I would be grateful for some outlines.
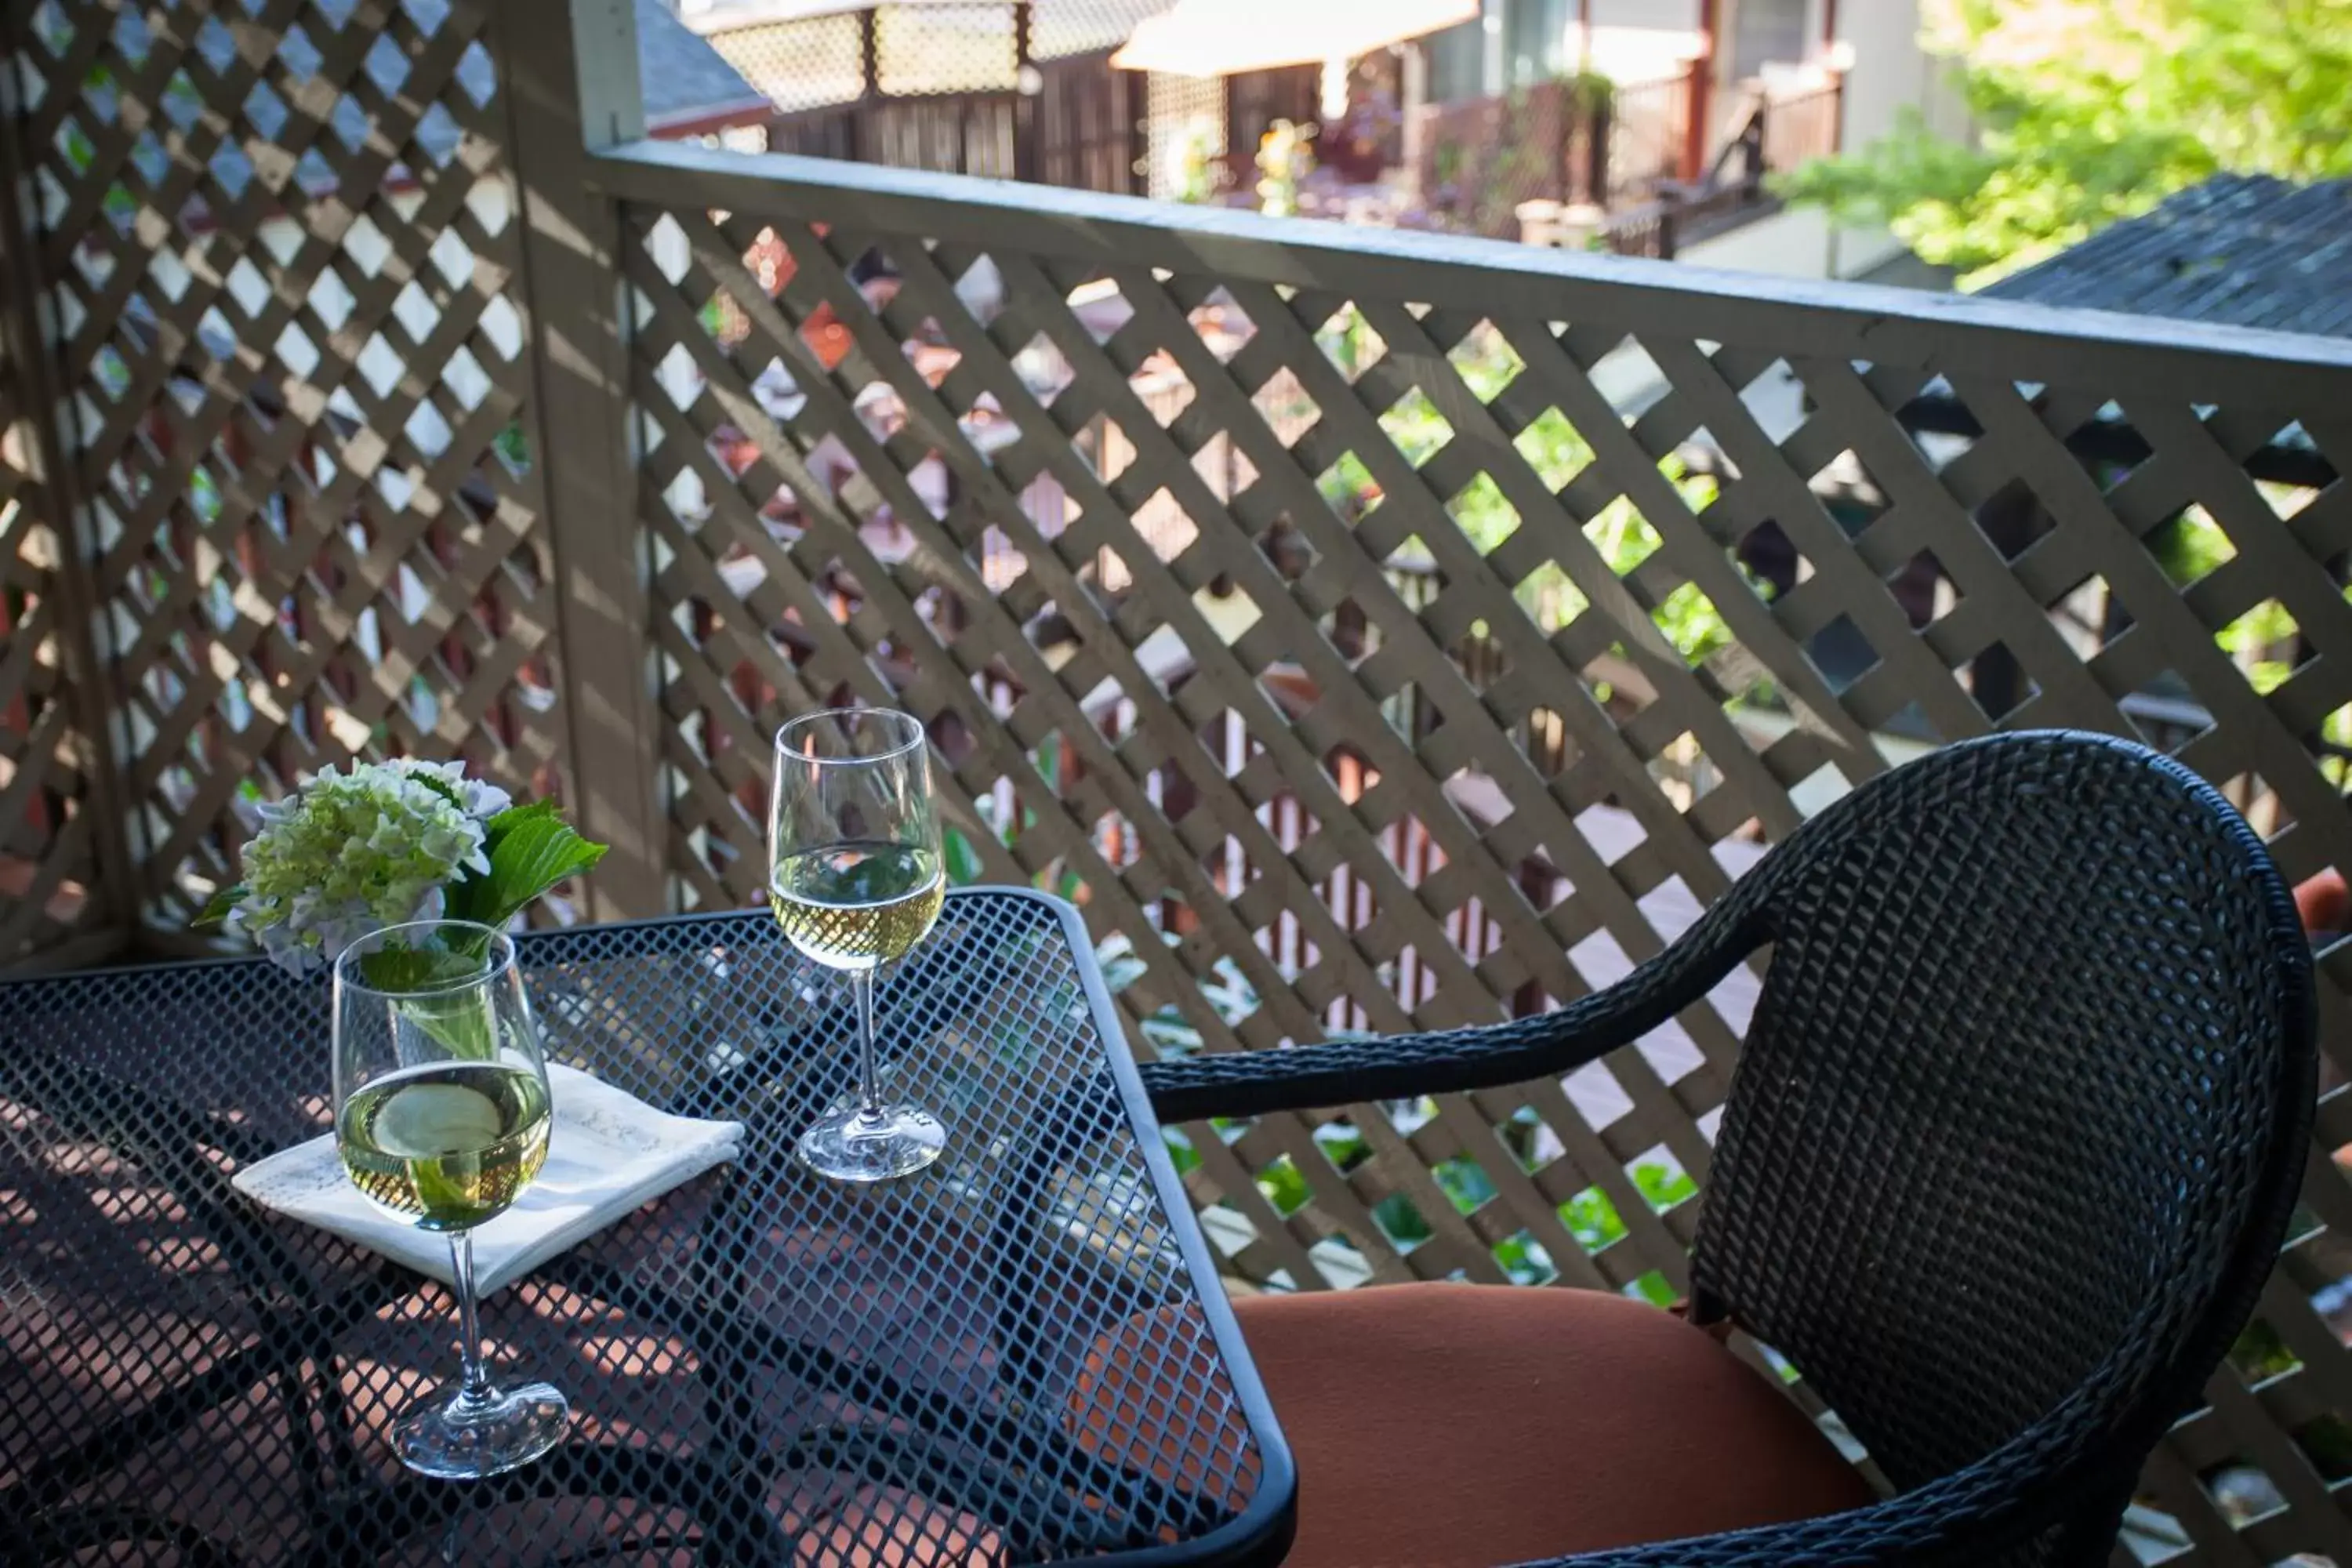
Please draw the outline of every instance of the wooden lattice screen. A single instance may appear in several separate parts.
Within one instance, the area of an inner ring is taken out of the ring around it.
[[[101,880],[100,839],[115,817],[98,794],[107,786],[91,724],[98,710],[88,701],[89,648],[77,638],[83,617],[72,595],[77,584],[68,567],[69,538],[47,479],[51,449],[44,443],[43,367],[27,313],[16,312],[0,340],[0,965],[32,960],[58,963],[109,948],[131,911],[113,906]],[[0,286],[15,286],[14,267],[0,259]]]
[[[462,754],[513,784],[564,790],[621,849],[598,879],[613,913],[755,900],[769,729],[786,711],[847,694],[911,707],[933,724],[958,877],[1042,882],[1083,902],[1141,1050],[1224,1049],[1502,1016],[1572,998],[1650,953],[1808,810],[1915,750],[2000,726],[2072,724],[2151,737],[2234,792],[2294,879],[2352,864],[2342,749],[2352,715],[2350,353],[2337,345],[1805,286],[630,142],[626,114],[583,113],[562,0],[9,0],[16,71],[0,548],[0,960],[142,921],[163,932],[228,865],[247,804],[355,752]],[[1556,1086],[1186,1132],[1192,1184],[1235,1274],[1300,1289],[1445,1276],[1675,1293],[1753,977],[1645,1044]],[[2307,1215],[2249,1339],[2148,1470],[2147,1496],[2213,1564],[2352,1553],[2333,1487],[2352,1463],[2352,1361],[2338,1342],[2352,1275],[2352,1190],[2327,1155],[2352,1139],[2341,1094],[2323,1106]],[[2327,1048],[2348,1068],[2343,946],[2325,960]]]
[[[769,726],[793,709],[846,696],[910,706],[933,723],[966,874],[1064,886],[1120,958],[1121,999],[1146,1045],[1269,1049],[1347,1024],[1387,1031],[1557,1005],[1650,953],[1773,837],[1895,755],[2007,723],[2158,732],[2156,715],[2206,709],[2179,753],[2254,807],[2291,877],[2352,863],[2352,820],[2323,736],[2352,698],[2352,615],[2334,570],[2352,541],[2352,495],[2326,464],[2352,453],[2352,356],[2325,345],[2174,333],[2158,349],[2112,322],[1773,296],[1749,281],[1390,244],[1343,232],[1155,217],[1046,192],[1028,203],[878,176],[635,150],[604,164],[623,216],[677,899],[738,904],[761,890],[757,813]],[[1297,1287],[1454,1276],[1675,1293],[1750,984],[1737,984],[1661,1037],[1559,1085],[1192,1132],[1194,1189],[1238,1272]],[[2326,1319],[2352,1189],[2315,1159],[2314,1219],[2235,1365],[2149,1473],[2151,1494],[2218,1562],[2352,1551],[2331,1492],[2347,1357]],[[2267,1484],[2286,1507],[2240,1530],[2199,1477],[2240,1503]],[[2216,643],[2259,609],[2280,668]],[[2225,542],[2186,564],[2171,533],[2187,508]],[[1917,401],[1976,434],[1913,437],[1896,415]],[[2340,954],[2328,1014],[2341,1049]]]
[[[137,904],[152,922],[178,922],[229,869],[255,805],[316,768],[391,751],[458,754],[517,787],[555,787],[565,742],[552,658],[551,569],[534,456],[507,94],[488,43],[488,6],[439,0],[303,0],[174,8],[46,0],[11,8],[21,101],[16,133],[37,240],[22,257],[59,379],[61,475],[83,511],[87,593],[104,667]]]

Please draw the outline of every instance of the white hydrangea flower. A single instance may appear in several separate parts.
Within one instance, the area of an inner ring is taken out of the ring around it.
[[[437,917],[444,907],[443,888],[466,874],[488,873],[484,824],[510,803],[505,791],[467,778],[461,764],[403,762],[354,764],[347,774],[331,767],[310,779],[289,800],[258,808],[262,827],[244,852],[245,891],[227,919],[253,936],[274,962],[298,974],[330,963],[350,943],[383,926]]]
[[[512,805],[511,795],[500,787],[467,775],[462,762],[432,763],[404,757],[382,765],[399,771],[404,777],[435,780],[457,797],[458,803],[467,815],[484,822]]]

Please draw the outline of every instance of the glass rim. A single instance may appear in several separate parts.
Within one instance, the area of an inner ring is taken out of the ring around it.
[[[916,716],[902,710],[859,704],[813,710],[788,720],[775,731],[772,742],[774,753],[780,759],[790,757],[796,765],[821,766],[868,766],[895,760],[927,745],[928,736],[924,725]],[[791,732],[826,720],[840,721],[845,719],[886,721],[908,727],[912,735],[887,751],[862,756],[823,757],[787,748],[786,738]]]
[[[374,996],[397,999],[449,994],[498,980],[512,970],[517,960],[513,942],[507,932],[481,922],[457,919],[434,919],[401,922],[376,929],[345,946],[333,962],[332,977],[337,987]],[[458,928],[485,934],[488,941],[485,957],[490,961],[483,971],[443,984],[394,991],[372,985],[358,974],[357,959],[363,945],[399,932]]]

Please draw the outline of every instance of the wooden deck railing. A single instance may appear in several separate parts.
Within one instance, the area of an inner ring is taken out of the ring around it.
[[[1661,183],[1679,177],[1686,164],[1694,74],[1688,68],[1680,74],[1618,86],[1611,97],[1603,205],[1613,211],[1650,197]]]
[[[1081,901],[1140,1049],[1273,1049],[1343,1026],[1392,1030],[1559,1005],[1643,956],[1806,812],[1916,749],[2005,726],[2063,724],[2154,736],[2246,803],[2290,878],[2352,868],[2344,753],[2352,710],[2350,348],[2343,343],[1778,279],[631,139],[627,72],[602,53],[629,5],[585,0],[586,72],[563,0],[373,4],[340,29],[289,4],[131,14],[89,0],[9,8],[33,95],[1,136],[0,959],[56,965],[165,946],[231,862],[255,802],[352,754],[457,754],[516,786],[559,788],[615,850],[591,890],[600,915],[745,903],[761,893],[758,802],[776,720],[850,695],[912,709],[931,725],[958,876],[1045,884]],[[1294,1284],[1461,1276],[1675,1292],[1745,1004],[1731,994],[1562,1086],[1189,1132],[1190,1180],[1237,1273]],[[2352,1367],[2336,1337],[2352,1191],[2326,1153],[2352,1141],[2352,1100],[2323,1106],[2307,1212],[2246,1344],[2147,1472],[2147,1495],[2214,1563],[2344,1551],[2331,1485]],[[2323,958],[2327,1046],[2342,1065],[2352,946]],[[352,137],[301,109],[342,99],[367,119]]]
[[[1642,205],[1683,171],[1691,78],[1685,75],[1584,91],[1571,79],[1544,81],[1510,92],[1418,108],[1418,166],[1410,172],[1434,226],[1499,238],[1521,238],[1520,204],[1538,201],[1589,205],[1614,212]]]
[[[1735,133],[1696,183],[1660,178],[1642,187],[1645,199],[1612,208],[1601,236],[1607,248],[1622,256],[1673,260],[1680,247],[1780,210],[1780,203],[1766,185],[1769,175],[1790,172],[1809,160],[1836,153],[1843,131],[1843,79],[1832,79],[1826,86],[1784,97],[1760,97],[1752,104]]]
[[[1788,172],[1813,159],[1827,156],[1840,150],[1843,123],[1843,82],[1841,78],[1808,90],[1769,99],[1762,106],[1762,164],[1768,173]]]

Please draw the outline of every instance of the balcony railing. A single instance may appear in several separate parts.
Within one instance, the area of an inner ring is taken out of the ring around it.
[[[1587,92],[1571,80],[1543,82],[1504,95],[1424,107],[1420,112],[1414,179],[1428,205],[1414,223],[1491,237],[1532,238],[1523,208],[1528,204],[1588,205],[1606,215],[1603,241],[1618,253],[1671,259],[1677,245],[1703,238],[1778,208],[1765,188],[1766,176],[1836,151],[1841,123],[1842,79],[1796,93],[1755,96],[1711,161],[1692,155],[1692,116],[1698,65],[1683,75]]]
[[[1916,749],[2005,726],[2066,725],[2157,736],[2245,804],[2291,879],[2352,866],[2341,747],[2352,691],[2352,606],[2344,595],[2352,344],[1774,279],[860,166],[631,142],[624,55],[577,59],[562,0],[313,6],[222,20],[56,0],[20,18],[27,94],[0,142],[7,266],[0,527],[0,956],[53,966],[173,946],[266,800],[310,769],[383,752],[457,755],[513,785],[559,788],[615,847],[590,894],[599,916],[754,900],[768,731],[785,712],[848,695],[910,708],[931,725],[958,878],[1044,884],[1081,902],[1140,1051],[1271,1049],[1339,1027],[1436,1026],[1559,1005],[1642,958],[1806,812]],[[1731,990],[1641,1047],[1555,1087],[1185,1132],[1190,1183],[1236,1274],[1300,1287],[1456,1275],[1675,1294],[1745,1006]],[[2352,1368],[2339,1340],[2352,1190],[2324,1152],[2352,1142],[2341,1093],[2322,1106],[2304,1231],[2263,1298],[2261,1324],[2147,1470],[2147,1497],[2210,1563],[2350,1552],[2336,1499]],[[2352,948],[2323,961],[2330,1048],[2338,1056]]]
[[[1708,238],[1779,209],[1780,204],[1767,187],[1768,175],[1791,171],[1805,162],[1837,152],[1841,135],[1843,89],[1842,79],[1832,79],[1827,85],[1788,95],[1758,97],[1735,132],[1697,181],[1660,178],[1644,186],[1646,199],[1612,208],[1602,234],[1607,247],[1618,254],[1658,259],[1674,259],[1682,246]]]

